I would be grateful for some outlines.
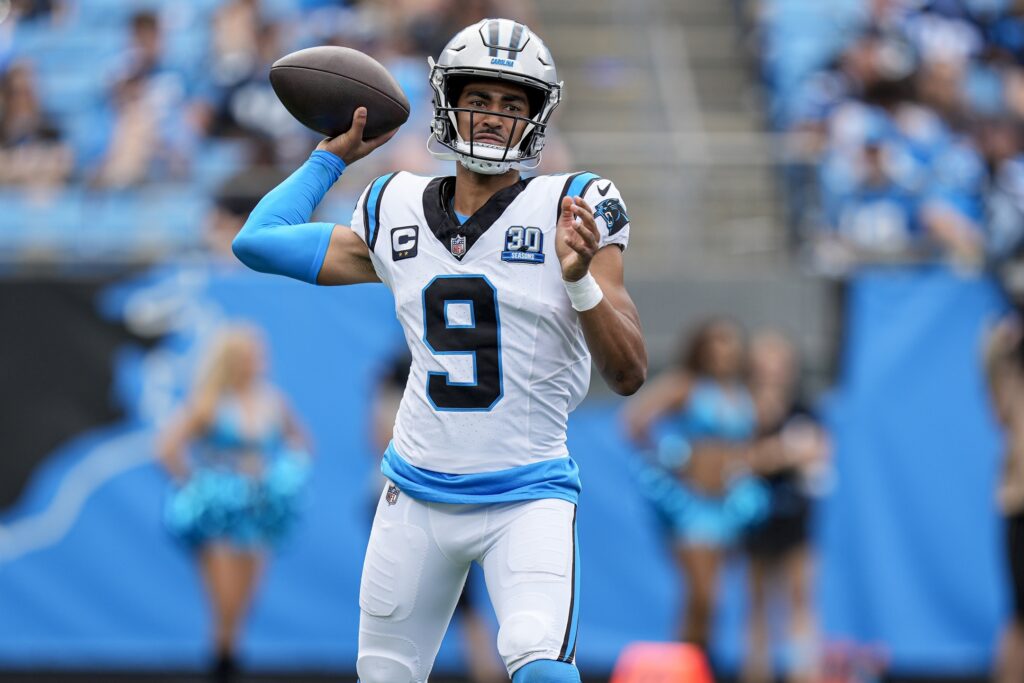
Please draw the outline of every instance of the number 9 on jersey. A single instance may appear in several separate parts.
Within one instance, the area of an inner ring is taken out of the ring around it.
[[[483,275],[442,275],[434,278],[423,290],[424,342],[433,355],[468,355],[472,356],[473,380],[468,382],[454,382],[448,372],[428,372],[426,389],[428,397],[435,409],[451,411],[489,411],[499,402],[503,394],[499,319],[497,293],[493,285]]]

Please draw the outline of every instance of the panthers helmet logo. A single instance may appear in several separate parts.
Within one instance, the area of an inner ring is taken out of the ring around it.
[[[600,202],[596,207],[595,214],[604,218],[608,231],[608,235],[611,236],[617,233],[629,223],[629,218],[621,202],[617,198],[612,198]]]

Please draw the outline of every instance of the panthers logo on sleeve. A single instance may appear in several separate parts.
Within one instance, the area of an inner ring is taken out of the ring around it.
[[[596,207],[595,214],[604,218],[608,231],[608,235],[611,236],[617,233],[629,223],[629,218],[621,202],[616,198],[612,198],[600,202]]]

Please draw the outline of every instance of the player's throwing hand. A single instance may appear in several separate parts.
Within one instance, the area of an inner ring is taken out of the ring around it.
[[[371,152],[385,143],[397,132],[397,128],[380,136],[366,140],[362,138],[367,119],[367,109],[359,106],[354,113],[352,124],[348,131],[335,137],[322,140],[317,146],[317,150],[330,152],[344,161],[346,165],[350,164],[366,156]]]
[[[556,229],[556,252],[561,265],[563,279],[569,282],[576,282],[585,276],[589,269],[590,263],[600,246],[600,232],[596,224],[592,207],[581,197],[571,197],[567,196],[562,199],[561,210]]]

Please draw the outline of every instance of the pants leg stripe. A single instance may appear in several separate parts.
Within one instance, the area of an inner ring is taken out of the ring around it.
[[[568,662],[572,663],[575,659],[578,629],[578,617],[579,607],[578,601],[574,603],[572,618],[573,622],[572,633],[572,646],[568,658]],[[580,582],[579,573],[579,563],[578,534],[574,523],[574,588],[574,594],[579,592],[579,586]]]
[[[558,660],[567,662],[571,662],[575,655],[577,630],[578,626],[578,612],[579,606],[576,598],[579,590],[579,568],[578,541],[576,529],[576,507],[574,511],[572,523],[573,539],[572,584],[569,607],[569,613],[565,633]]]

